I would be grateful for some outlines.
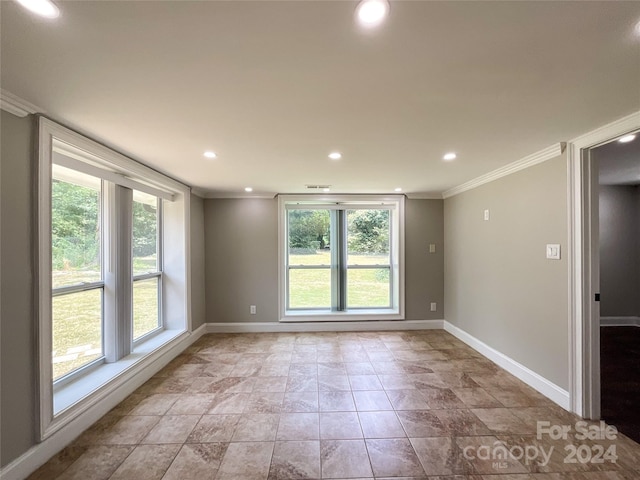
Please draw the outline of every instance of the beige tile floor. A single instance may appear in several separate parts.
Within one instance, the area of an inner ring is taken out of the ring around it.
[[[133,480],[355,479],[406,479],[541,480],[640,479],[640,446],[620,434],[616,440],[580,440],[573,429],[566,439],[536,438],[536,421],[547,421],[554,425],[574,426],[577,419],[442,330],[398,332],[206,335],[32,475],[30,479]],[[512,457],[490,459],[500,446],[514,453]],[[601,455],[613,446],[617,458]],[[527,461],[522,452],[539,457]],[[575,463],[567,462],[573,449]]]

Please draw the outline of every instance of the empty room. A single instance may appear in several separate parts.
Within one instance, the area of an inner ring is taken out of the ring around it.
[[[640,477],[640,434],[638,416],[640,236],[640,1],[240,1],[133,1],[3,0],[0,5],[0,477],[4,480],[376,480],[634,480]]]

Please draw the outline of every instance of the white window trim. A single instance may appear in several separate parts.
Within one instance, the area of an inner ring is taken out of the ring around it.
[[[339,322],[379,320],[405,320],[405,210],[405,195],[278,195],[278,271],[279,293],[279,322]],[[398,220],[398,239],[395,246],[398,250],[398,309],[359,309],[343,312],[331,312],[310,310],[286,311],[286,304],[287,286],[286,281],[287,237],[288,237],[286,216],[287,204],[295,203],[315,205],[310,208],[318,208],[317,204],[327,204],[326,208],[339,203],[349,203],[361,207],[369,207],[378,206],[382,203],[393,204]]]
[[[190,245],[190,188],[154,170],[124,156],[94,141],[43,117],[38,117],[39,126],[38,157],[38,199],[37,203],[38,233],[37,285],[38,293],[38,359],[39,439],[44,440],[75,419],[98,401],[102,394],[112,388],[126,371],[152,361],[157,352],[166,350],[187,332],[191,332]],[[51,242],[51,195],[53,144],[54,138],[71,146],[94,160],[95,167],[104,169],[113,181],[173,200],[164,205],[165,218],[171,218],[176,228],[164,228],[162,241],[165,248],[173,254],[165,257],[164,269],[167,295],[163,295],[161,308],[165,316],[164,330],[146,341],[135,345],[131,354],[114,363],[104,364],[93,368],[85,375],[62,385],[54,391],[52,377]]]

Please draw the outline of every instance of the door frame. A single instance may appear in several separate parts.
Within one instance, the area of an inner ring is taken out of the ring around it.
[[[569,233],[568,238],[570,253],[568,260],[569,266],[569,388],[571,411],[585,418],[600,419],[600,354],[599,303],[595,301],[595,294],[599,292],[599,247],[598,168],[590,153],[591,149],[608,142],[624,134],[640,129],[640,111],[638,111],[568,142],[568,181]]]

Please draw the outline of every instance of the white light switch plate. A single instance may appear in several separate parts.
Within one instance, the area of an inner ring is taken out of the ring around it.
[[[484,212],[484,219],[485,221],[489,221],[490,219],[490,213],[489,209],[485,209]]]
[[[546,258],[549,259],[560,260],[561,256],[561,249],[560,244],[547,244],[546,247]]]
[[[434,244],[429,244],[429,253],[435,253],[436,251],[436,245]]]

